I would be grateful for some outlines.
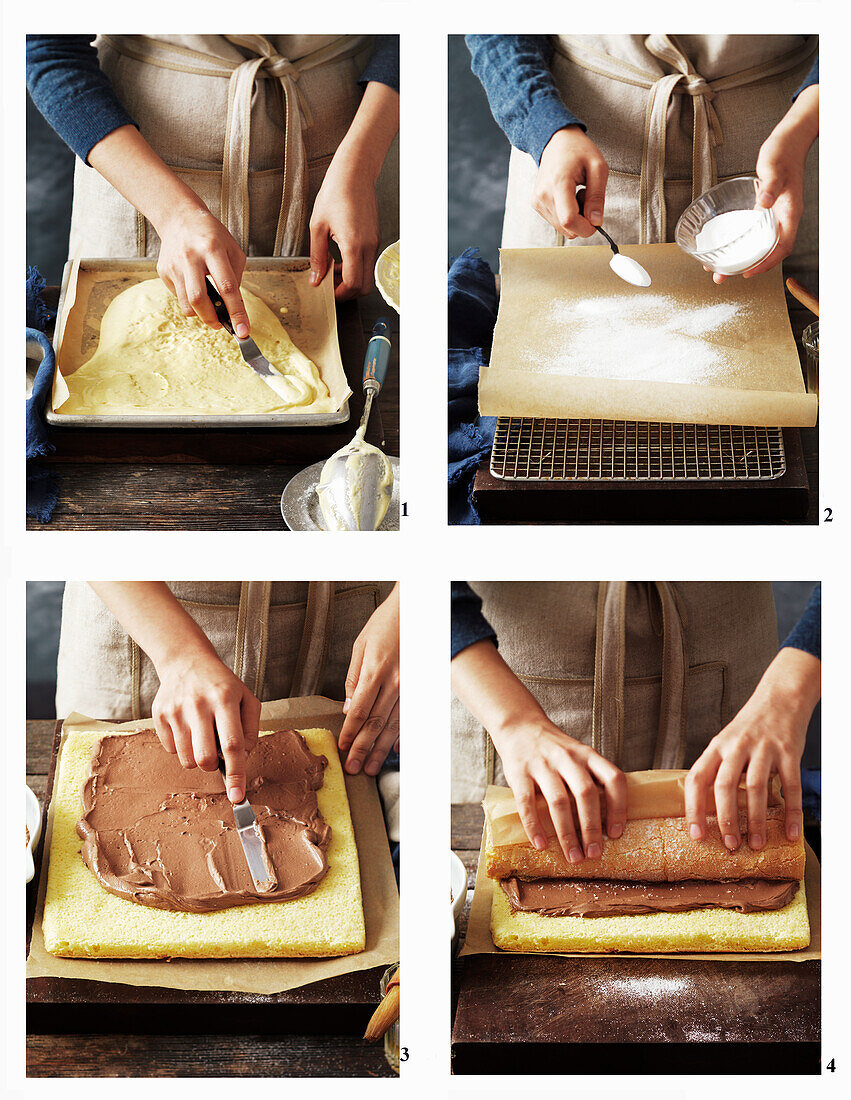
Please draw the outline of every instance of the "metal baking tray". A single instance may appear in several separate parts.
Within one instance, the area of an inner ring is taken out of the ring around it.
[[[148,427],[157,428],[266,427],[297,428],[323,427],[345,423],[351,418],[348,397],[337,412],[316,414],[303,413],[227,414],[166,414],[156,413],[97,415],[56,413],[50,407],[46,411],[46,420],[50,425],[95,428]],[[138,271],[139,275],[156,275],[156,262],[150,259],[87,258],[80,261],[80,268],[95,268],[101,271]],[[247,260],[245,272],[260,271],[281,272],[302,271],[309,267],[309,257],[252,257]],[[58,366],[59,352],[59,320],[62,316],[70,280],[72,260],[65,263],[57,313],[57,323],[53,338],[53,344]],[[332,334],[337,340],[336,314]]]

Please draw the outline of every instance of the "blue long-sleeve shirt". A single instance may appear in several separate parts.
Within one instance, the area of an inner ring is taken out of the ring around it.
[[[476,642],[487,639],[498,642],[497,635],[482,613],[482,599],[472,590],[467,582],[452,582],[451,597],[451,654],[453,658],[463,650]],[[795,626],[783,642],[781,648],[789,647],[801,650],[821,659],[821,584],[817,583],[814,587],[804,611]]]
[[[549,35],[466,35],[465,39],[471,54],[472,70],[483,85],[493,116],[513,146],[529,154],[539,163],[544,149],[553,135],[565,126],[576,125],[586,131],[585,126],[571,111],[561,97],[549,67],[554,48]],[[819,83],[818,57],[793,99],[809,85]]]
[[[34,103],[46,120],[77,156],[87,163],[90,150],[102,139],[118,127],[136,124],[119,100],[109,80],[101,70],[91,34],[76,35],[28,35],[26,42],[26,72],[27,86]],[[358,83],[362,85],[375,81],[399,90],[399,37],[394,35],[374,36],[372,52]]]

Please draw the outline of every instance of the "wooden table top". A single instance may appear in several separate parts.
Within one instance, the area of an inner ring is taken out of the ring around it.
[[[60,980],[38,979],[50,1004],[38,1006],[39,1016],[51,1026],[27,1028],[27,1074],[31,1077],[74,1076],[126,1077],[243,1076],[274,1077],[328,1076],[341,1077],[395,1077],[385,1059],[382,1043],[369,1043],[352,1033],[324,1034],[322,1022],[330,1019],[336,1008],[324,1001],[320,982],[295,992],[296,997],[254,998],[255,1004],[243,1004],[239,995],[187,995],[176,991],[148,989],[138,1004],[131,986],[79,982],[78,986],[97,985],[101,1011],[89,1013],[82,997],[72,1015],[52,987]],[[54,721],[27,721],[27,783],[44,805],[49,783],[55,725]],[[331,980],[341,1001],[359,1002],[364,999],[354,974]],[[284,1011],[303,1013],[306,1023],[289,1034],[281,1025]],[[31,908],[38,876],[28,888],[28,912]],[[283,1005],[282,1000],[300,1000],[300,1005]],[[233,1019],[245,1021],[241,1034]],[[228,1014],[227,1022],[222,1019],[223,1004]],[[182,999],[193,1000],[191,1005],[177,1003]]]
[[[338,328],[345,369],[354,396],[350,399],[351,418],[344,424],[325,428],[285,430],[279,428],[189,429],[52,428],[51,436],[57,451],[42,463],[57,473],[61,481],[59,502],[49,525],[27,517],[27,530],[287,530],[280,513],[280,496],[287,482],[303,468],[328,457],[354,435],[363,407],[361,376],[366,345],[377,317],[388,317],[394,332],[387,379],[372,415],[367,438],[390,455],[399,455],[399,363],[398,318],[391,308],[366,301],[338,304]],[[44,299],[54,309],[58,302],[58,287],[46,288]]]
[[[575,1073],[696,1073],[819,1072],[820,1006],[820,964],[701,961],[644,958],[612,959],[601,957],[582,959],[543,955],[490,954],[456,959],[453,968],[453,1072],[563,1072],[564,1044],[570,1044],[569,1061]],[[483,827],[483,812],[479,804],[457,804],[452,807],[452,846],[467,868],[469,892],[462,925],[465,934]]]

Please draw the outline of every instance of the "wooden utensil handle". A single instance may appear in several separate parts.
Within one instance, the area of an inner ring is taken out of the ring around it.
[[[818,317],[819,315],[819,300],[800,283],[796,279],[789,277],[786,281],[786,286],[790,293],[802,304]]]

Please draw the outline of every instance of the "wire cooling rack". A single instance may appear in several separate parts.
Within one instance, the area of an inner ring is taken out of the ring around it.
[[[498,417],[490,467],[493,477],[515,481],[765,481],[781,477],[787,471],[782,428],[633,422],[626,421]]]

